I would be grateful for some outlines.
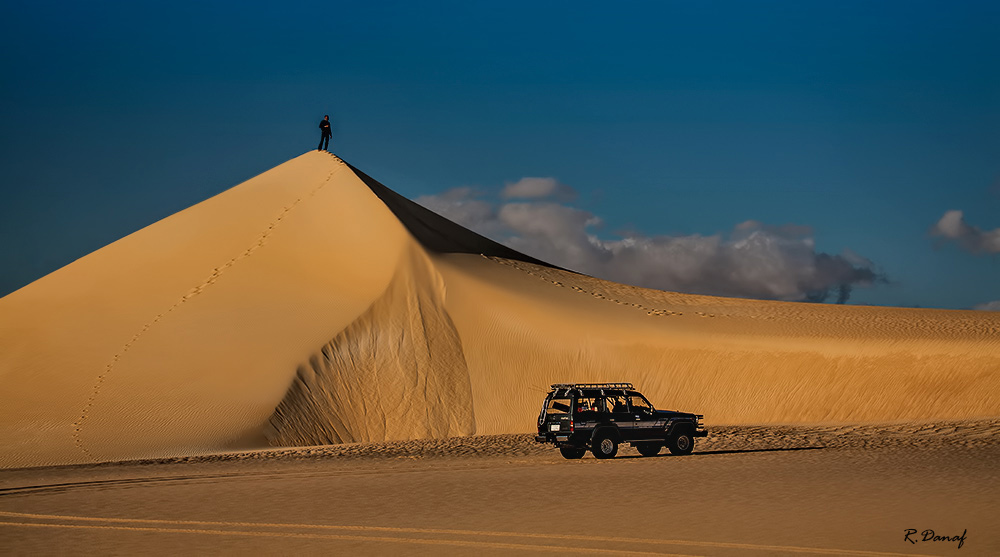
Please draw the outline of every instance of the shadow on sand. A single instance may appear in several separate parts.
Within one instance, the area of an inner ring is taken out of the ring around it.
[[[687,456],[694,457],[704,455],[735,454],[769,452],[802,451],[822,450],[828,448],[823,446],[815,446],[813,447],[770,448],[756,449],[743,449],[717,450],[697,451]],[[630,455],[618,456],[617,459],[631,459],[654,458],[667,458],[675,456],[667,452],[650,457],[645,457],[641,455]]]

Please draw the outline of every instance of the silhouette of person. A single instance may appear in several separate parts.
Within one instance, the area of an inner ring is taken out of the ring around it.
[[[329,145],[329,141],[332,135],[330,122],[328,115],[325,115],[323,120],[320,122],[319,127],[321,130],[321,138],[317,150],[321,150],[325,149],[328,150]]]

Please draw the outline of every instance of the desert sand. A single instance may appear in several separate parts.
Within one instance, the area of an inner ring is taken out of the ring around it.
[[[1000,551],[991,517],[997,514],[996,462],[1000,411],[1000,313],[825,305],[696,296],[620,285],[562,269],[495,243],[416,205],[335,156],[312,151],[122,239],[0,299],[0,488],[0,552],[51,553],[67,547],[89,547],[100,553],[163,552],[202,547],[214,552],[354,551],[368,554],[580,551],[667,554],[939,554],[957,550],[947,543],[899,544],[907,527],[972,532],[962,554]],[[631,381],[659,408],[699,412],[711,431],[692,457],[569,461],[530,440],[539,405],[551,382]],[[567,537],[551,537],[552,524],[567,525]],[[690,520],[667,520],[681,508]]]
[[[1000,498],[995,462],[1000,455],[1000,420],[869,426],[731,426],[715,428],[690,457],[641,457],[632,449],[624,449],[615,460],[563,460],[555,449],[535,444],[528,434],[479,436],[250,451],[109,464],[0,470],[0,553],[40,555],[73,552],[122,555],[228,554],[387,555],[803,555],[997,555],[1000,543],[995,524]],[[927,529],[939,536],[966,537],[960,549],[958,541],[921,541]],[[904,540],[908,529],[918,529],[914,544]]]

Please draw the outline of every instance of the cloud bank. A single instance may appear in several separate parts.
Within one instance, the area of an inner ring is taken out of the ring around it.
[[[931,235],[945,238],[956,242],[964,249],[972,253],[982,253],[993,254],[1000,253],[1000,227],[989,232],[965,223],[962,210],[948,210],[930,230]]]
[[[971,308],[975,310],[986,311],[996,311],[1000,312],[1000,300],[995,300],[997,301],[992,301],[981,304],[976,305]]]
[[[637,232],[621,234],[614,238],[601,238],[594,232],[604,224],[599,217],[581,209],[555,202],[552,198],[565,199],[574,196],[573,190],[551,178],[525,178],[503,188],[500,202],[487,201],[482,193],[468,188],[452,189],[441,194],[419,197],[418,203],[456,222],[524,253],[566,268],[604,279],[655,289],[701,294],[776,300],[821,302],[831,299],[837,303],[847,303],[853,288],[886,281],[875,270],[872,262],[850,251],[835,255],[816,252],[812,229],[801,226],[771,226],[755,221],[740,222],[728,234],[675,236],[647,236]]]

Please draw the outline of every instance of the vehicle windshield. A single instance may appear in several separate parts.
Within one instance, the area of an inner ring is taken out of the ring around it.
[[[572,406],[572,400],[569,398],[551,398],[546,405],[546,414],[550,415],[555,414],[568,414]]]

